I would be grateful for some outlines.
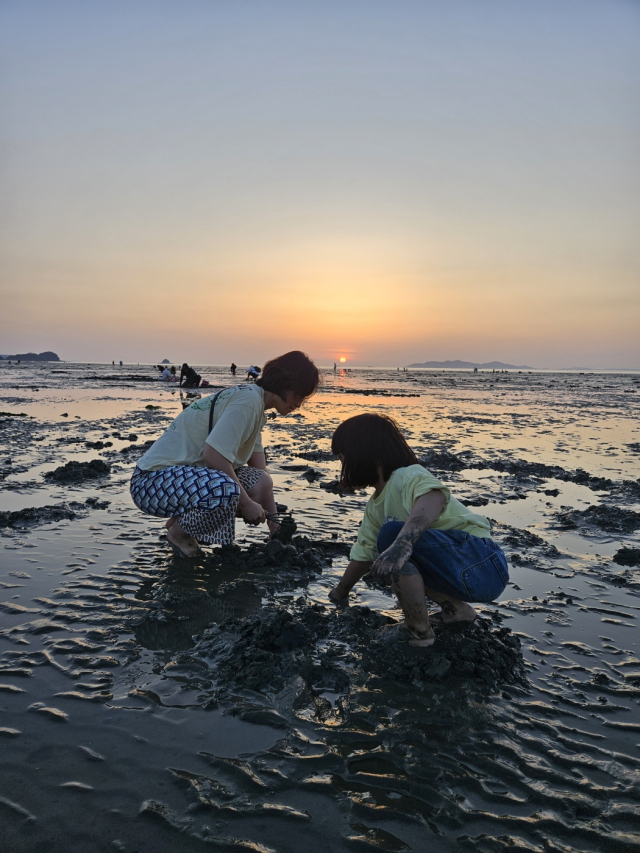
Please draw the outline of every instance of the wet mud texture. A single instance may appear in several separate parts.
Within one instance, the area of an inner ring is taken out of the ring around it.
[[[640,658],[638,647],[640,516],[640,401],[629,376],[494,375],[370,372],[331,376],[295,418],[270,418],[264,434],[278,497],[292,508],[300,533],[290,545],[264,542],[264,531],[237,526],[241,546],[210,550],[196,561],[179,560],[169,551],[162,522],[142,516],[131,503],[127,486],[136,458],[183,408],[180,391],[157,382],[155,368],[72,365],[56,376],[44,365],[0,371],[0,410],[29,417],[0,416],[1,540],[0,569],[0,694],[3,767],[0,776],[1,846],[14,853],[262,851],[430,851],[627,853],[638,849]],[[461,630],[437,629],[437,642],[427,651],[380,641],[379,629],[401,617],[390,594],[366,581],[356,586],[351,607],[338,610],[326,600],[347,562],[368,494],[340,491],[329,441],[337,422],[365,410],[393,414],[419,455],[464,501],[492,519],[492,534],[509,555],[511,582],[498,601],[479,609],[479,623]],[[76,482],[45,479],[41,473],[70,461],[90,463],[98,455],[111,472]],[[233,383],[225,370],[202,371],[218,385]],[[109,512],[93,512],[109,499]]]
[[[360,685],[374,677],[388,682],[394,680],[410,684],[417,690],[427,690],[435,684],[456,676],[467,679],[470,693],[486,698],[491,691],[505,685],[526,682],[519,640],[508,628],[497,627],[484,619],[473,625],[455,628],[436,628],[436,642],[429,649],[415,649],[401,640],[390,642],[381,638],[380,629],[390,624],[387,618],[367,608],[355,607],[328,612],[320,605],[299,605],[292,609],[264,608],[245,619],[228,621],[206,632],[194,649],[194,654],[216,662],[215,669],[219,697],[227,697],[230,689],[245,689],[269,693],[279,692],[291,678],[301,679],[303,684],[298,701],[306,694],[327,690],[340,694],[348,693],[351,683]],[[348,644],[348,649],[341,651],[336,641]]]

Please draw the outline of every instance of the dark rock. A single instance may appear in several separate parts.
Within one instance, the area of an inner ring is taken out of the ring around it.
[[[330,461],[334,461],[335,457],[331,451],[319,450],[315,450],[313,451],[299,451],[294,454],[295,457],[304,459],[315,462]]]
[[[102,460],[95,459],[88,462],[83,462],[71,461],[53,471],[43,474],[46,480],[54,481],[60,483],[78,483],[90,479],[95,479],[110,474],[110,465]]]
[[[632,567],[636,566],[640,566],[640,549],[636,548],[624,547],[617,551],[613,558],[613,562],[619,565]]]
[[[457,472],[469,467],[468,463],[447,449],[441,450],[430,450],[419,459],[421,465],[430,470],[433,469],[439,471]]]
[[[77,513],[67,504],[60,504],[58,505],[52,505],[36,508],[26,508],[21,510],[10,512],[0,512],[0,528],[5,527],[21,528],[68,519],[73,519],[77,517]]]
[[[628,534],[640,529],[640,513],[615,507],[600,505],[593,505],[584,510],[569,510],[557,514],[558,524],[563,529],[579,529],[584,530],[590,527],[596,527],[606,532]]]

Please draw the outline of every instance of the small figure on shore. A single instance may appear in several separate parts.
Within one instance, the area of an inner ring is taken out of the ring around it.
[[[236,364],[232,362],[230,367],[230,371],[233,376],[237,375],[236,374],[237,369],[237,365]]]
[[[162,381],[170,381],[172,377],[171,371],[168,367],[164,367],[157,365],[158,369],[160,372],[158,379]]]
[[[257,380],[261,372],[261,368],[251,364],[247,371],[247,379]]]
[[[491,602],[500,595],[508,582],[508,567],[504,552],[490,539],[490,523],[485,517],[472,512],[450,494],[450,490],[421,465],[394,421],[385,415],[363,414],[347,419],[337,428],[332,438],[332,451],[342,462],[340,484],[347,489],[374,487],[373,496],[369,499],[356,541],[350,552],[350,561],[338,585],[331,590],[329,597],[335,604],[345,601],[354,585],[368,572],[381,579],[390,579],[404,616],[402,630],[412,646],[428,646],[433,644],[435,636],[430,624],[425,595],[440,605],[442,611],[436,615],[443,624],[474,622],[477,613],[468,602]]]
[[[183,363],[181,368],[180,381],[179,380],[180,387],[191,388],[196,388],[200,386],[201,382],[201,376],[192,368],[187,363]]]
[[[266,523],[273,535],[281,526],[274,518],[277,512],[273,491],[273,482],[267,471],[261,436],[266,410],[275,409],[280,415],[287,415],[299,408],[315,391],[319,383],[319,373],[313,362],[301,351],[293,351],[267,362],[262,377],[253,384],[228,387],[211,396],[196,400],[177,417],[139,460],[132,476],[130,488],[133,501],[140,510],[155,517],[166,518],[167,538],[176,553],[184,557],[196,557],[200,552],[198,544],[232,544],[235,534],[235,517],[240,516],[251,526]]]
[[[334,374],[336,373],[337,369],[337,365],[334,361],[333,370]]]

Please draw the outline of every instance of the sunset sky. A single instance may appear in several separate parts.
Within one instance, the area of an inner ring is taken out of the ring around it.
[[[52,349],[65,360],[257,363],[291,348],[303,348],[321,364],[398,365],[427,360],[501,361],[544,367],[640,367],[640,237],[640,4],[629,0],[202,0],[5,0],[0,4],[1,284],[0,353]]]

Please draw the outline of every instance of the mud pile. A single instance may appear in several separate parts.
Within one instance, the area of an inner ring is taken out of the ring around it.
[[[73,501],[65,503],[40,507],[30,507],[15,511],[0,511],[0,528],[8,527],[17,528],[27,528],[42,524],[74,519],[86,515],[88,509],[104,509],[109,505],[109,501],[100,501],[96,498],[88,498],[84,503]]]
[[[83,462],[71,461],[57,468],[53,471],[44,474],[44,478],[50,481],[54,481],[61,484],[78,483],[82,482],[86,480],[99,478],[110,474],[111,469],[109,464],[99,459],[95,459],[88,462]]]
[[[613,562],[619,565],[633,567],[640,566],[640,549],[638,548],[623,547],[617,551],[613,558]]]
[[[640,513],[612,506],[592,505],[584,510],[571,510],[559,513],[556,516],[559,526],[565,530],[577,529],[583,532],[588,532],[594,528],[610,533],[623,534],[628,534],[640,529]]]
[[[206,631],[193,650],[195,657],[208,661],[218,686],[217,699],[226,698],[232,690],[252,690],[273,695],[294,681],[296,696],[292,705],[314,696],[316,707],[324,691],[343,695],[373,679],[408,683],[420,691],[455,676],[468,680],[470,690],[484,696],[504,685],[526,682],[519,639],[507,628],[497,626],[488,620],[479,620],[476,624],[455,629],[436,627],[436,643],[428,649],[416,649],[403,642],[388,643],[380,635],[380,629],[390,623],[388,618],[363,606],[331,611],[318,604],[311,605],[299,602],[292,608],[277,607],[262,608],[247,618],[229,620]]]

